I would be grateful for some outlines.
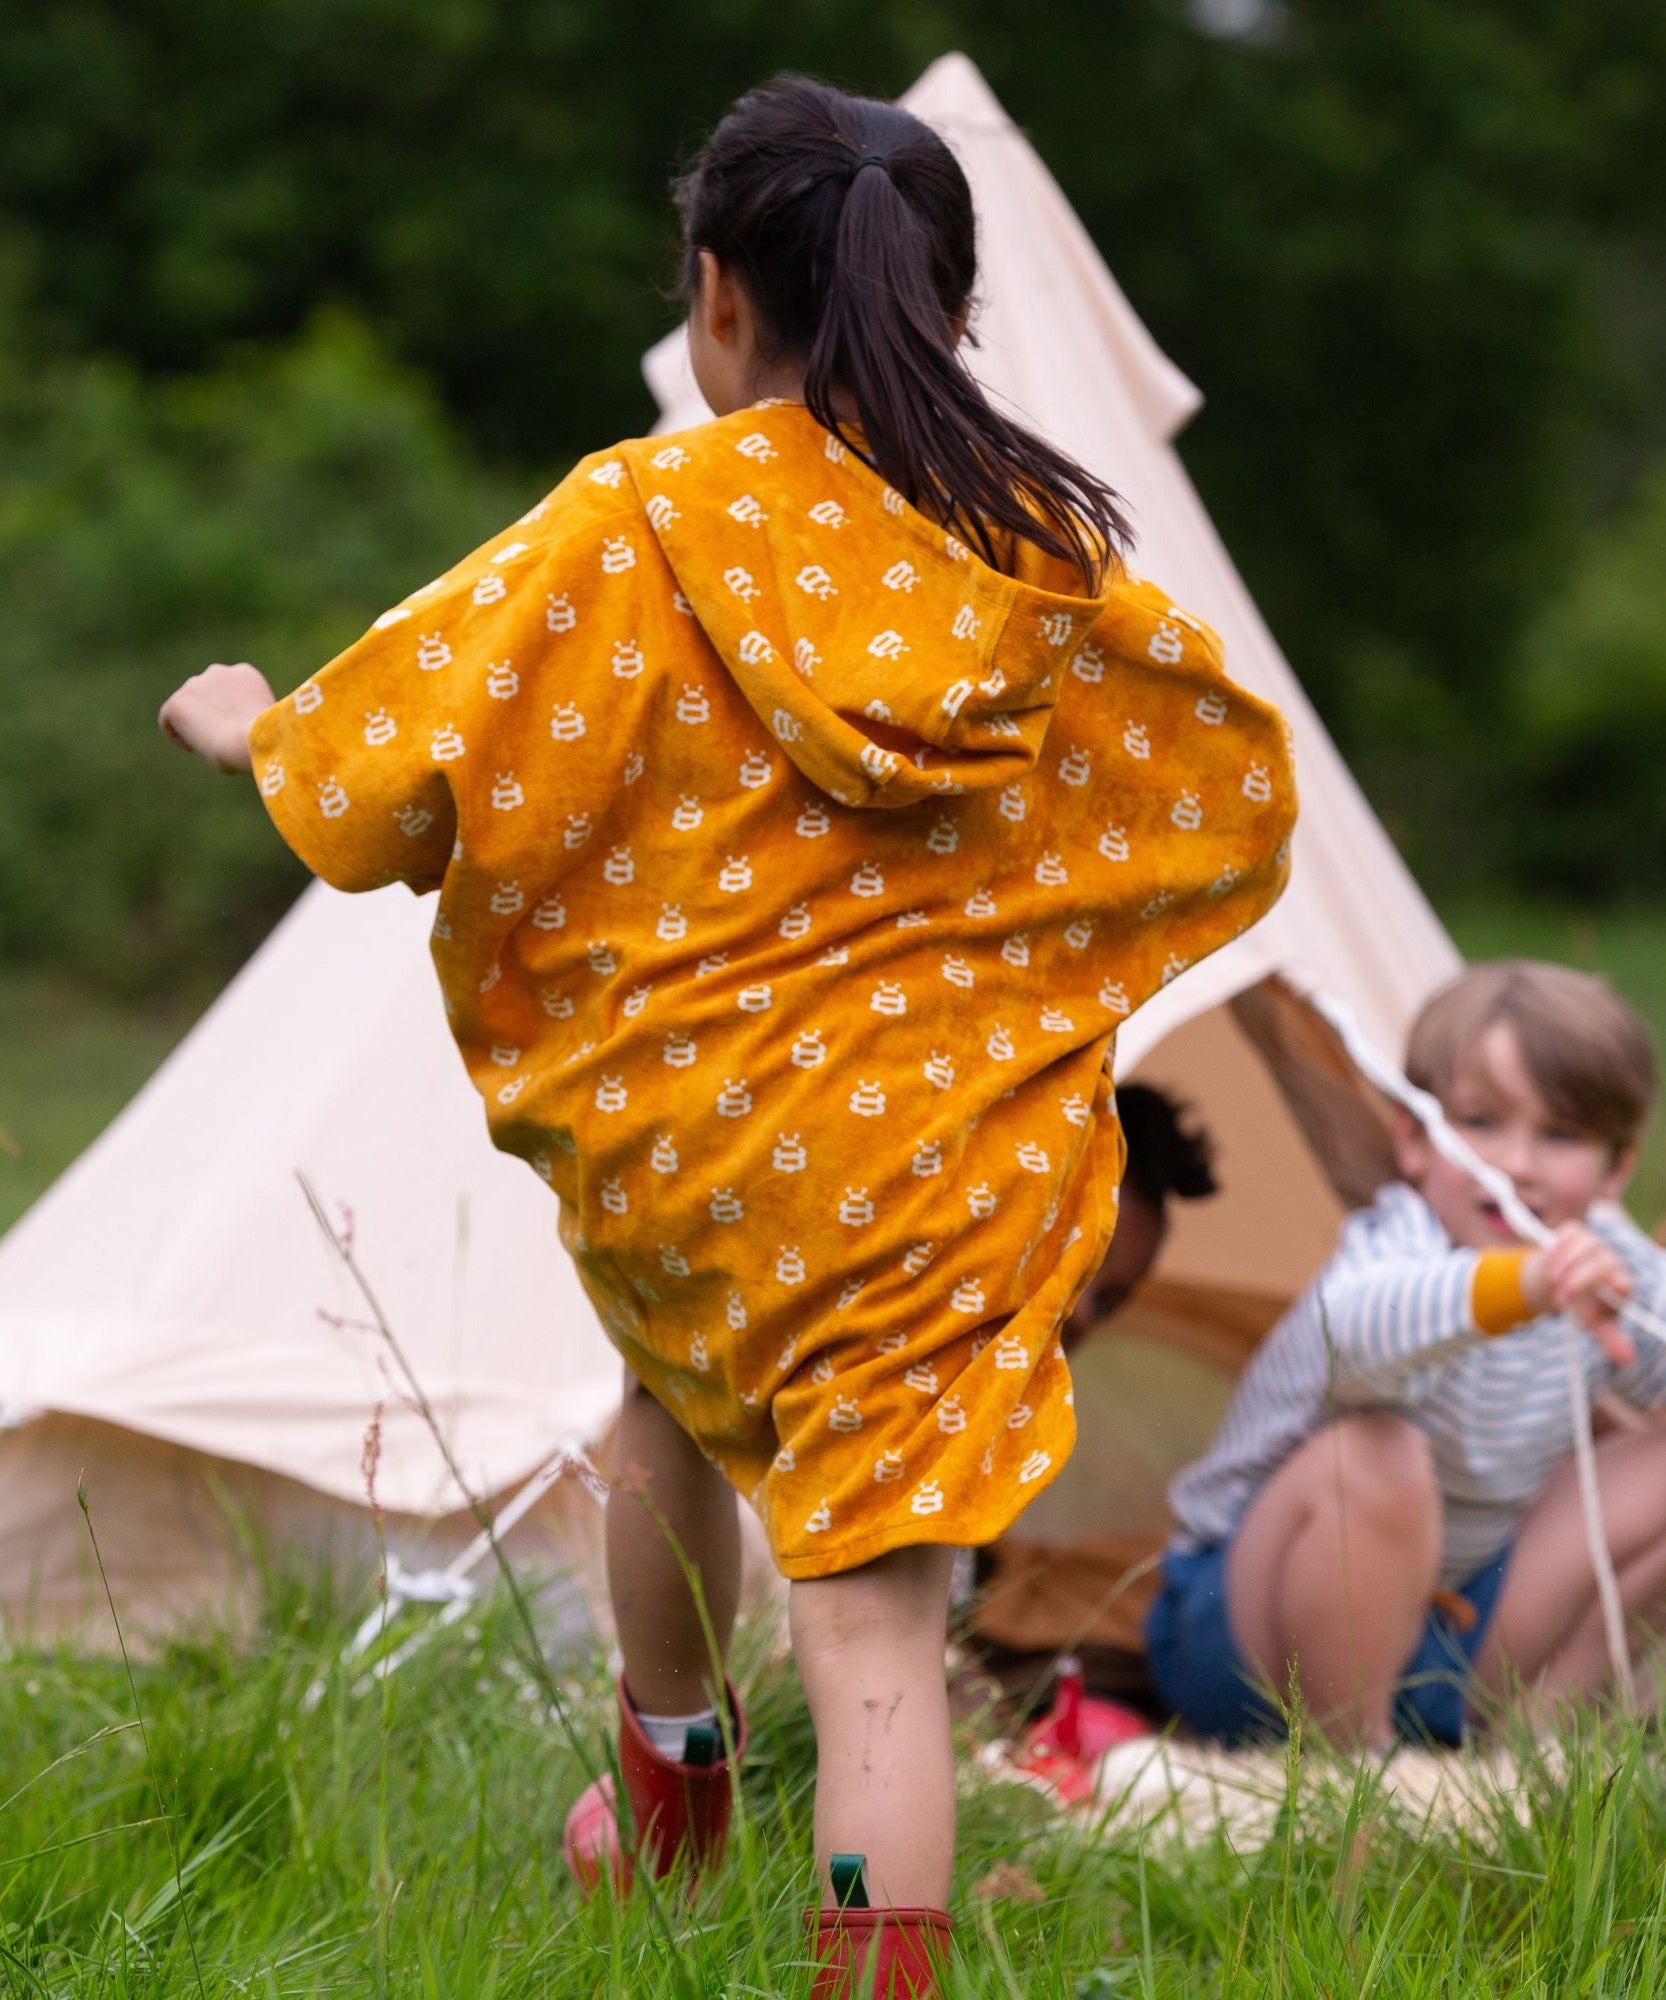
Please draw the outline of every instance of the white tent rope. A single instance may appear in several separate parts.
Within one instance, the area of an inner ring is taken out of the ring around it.
[[[1440,1154],[1471,1177],[1496,1203],[1514,1233],[1539,1247],[1551,1240],[1552,1232],[1524,1205],[1510,1177],[1481,1160],[1449,1123],[1437,1098],[1416,1086],[1365,1037],[1350,1007],[1310,986],[1301,995],[1332,1028],[1361,1075],[1416,1117]],[[1588,1552],[1601,1608],[1607,1649],[1616,1686],[1627,1706],[1635,1706],[1635,1683],[1618,1586],[1609,1552],[1596,1471],[1590,1411],[1579,1336],[1571,1321],[1563,1320],[1563,1351],[1572,1414],[1575,1467]],[[1604,1296],[1630,1330],[1666,1341],[1666,1324],[1637,1303]]]

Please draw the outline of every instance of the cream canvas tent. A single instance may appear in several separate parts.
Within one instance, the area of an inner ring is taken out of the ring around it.
[[[426,958],[424,909],[400,889],[349,901],[315,886],[134,1104],[0,1246],[0,1600],[10,1618],[86,1629],[91,1571],[74,1489],[82,1468],[118,1593],[141,1621],[225,1595],[246,1565],[232,1523],[246,1519],[271,1542],[364,1543],[363,1437],[382,1410],[378,1496],[403,1533],[436,1516],[455,1535],[459,1499],[421,1425],[390,1383],[385,1355],[345,1277],[297,1190],[295,1169],[352,1213],[355,1244],[478,1493],[498,1494],[522,1480],[564,1439],[594,1435],[616,1401],[616,1368],[555,1242],[553,1204],[519,1164],[497,1158],[447,1038]],[[974,367],[990,388],[1117,486],[1134,508],[1141,568],[1221,630],[1235,676],[1282,707],[1295,731],[1303,804],[1293,883],[1277,911],[1245,939],[1173,984],[1123,1030],[1118,1070],[1172,1085],[1193,1102],[1218,1138],[1224,1195],[1179,1217],[1155,1284],[1083,1362],[1080,1414],[1093,1443],[1025,1519],[1029,1535],[1079,1534],[1084,1521],[1147,1545],[1162,1533],[1162,1474],[1203,1440],[1231,1370],[1330,1245],[1342,1208],[1381,1173],[1381,1134],[1370,1099],[1296,994],[1311,982],[1350,1002],[1372,1039],[1396,1049],[1415,1004],[1456,965],[1452,949],[1339,759],[1221,546],[1171,444],[1200,399],[1147,335],[1045,168],[967,59],[936,62],[906,100],[945,134],[968,170],[980,213],[982,282]],[[647,358],[666,428],[702,417],[679,334]],[[557,1495],[537,1511],[547,1541],[571,1554],[590,1536],[589,1503]]]

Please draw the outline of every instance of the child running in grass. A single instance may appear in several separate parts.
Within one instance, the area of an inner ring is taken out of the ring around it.
[[[585,1886],[721,1855],[743,1718],[713,1664],[666,1526],[696,1566],[720,1646],[728,1646],[738,1586],[737,1491],[757,1507],[790,1590],[791,1636],[817,1730],[818,1993],[877,1972],[880,1992],[930,1993],[947,1941],[955,1798],[942,1644],[953,1550],[997,1537],[1065,1461],[1074,1433],[1059,1327],[1113,1231],[1122,1148],[1106,1065],[1118,1025],[1147,995],[1259,917],[1282,885],[1295,803],[1282,724],[1224,678],[1214,637],[1118,561],[1126,530],[1113,493],[986,400],[957,354],[976,278],[969,186],[944,142],[900,107],[785,78],[738,101],[680,184],[692,364],[716,421],[593,455],[520,522],[402,604],[281,703],[252,666],[211,666],[167,702],[163,729],[225,769],[251,769],[285,839],[330,884],[438,891],[432,950],[452,1029],[500,1147],[524,1157],[559,1196],[562,1236],[627,1370],[619,1455],[645,1482],[611,1497],[606,1533],[621,1651],[620,1760],[630,1831],[606,1780],[570,1816],[566,1851]]]
[[[1551,964],[1509,962],[1473,967],[1429,1002],[1411,1029],[1406,1074],[1440,1100],[1450,1122],[1484,1160],[1506,1172],[1554,1238],[1543,1248],[1520,1247],[1483,1190],[1439,1154],[1407,1114],[1397,1114],[1398,1181],[1347,1222],[1337,1253],[1255,1356],[1210,1453],[1178,1478],[1170,1495],[1180,1527],[1148,1625],[1152,1670],[1171,1707],[1197,1731],[1229,1740],[1272,1725],[1295,1672],[1310,1713],[1342,1738],[1378,1747],[1401,1733],[1457,1743],[1475,1709],[1525,1689],[1531,1713],[1601,1689],[1609,1666],[1571,1455],[1573,1419],[1563,1351],[1567,1315],[1578,1325],[1586,1383],[1645,1407],[1666,1401],[1666,1345],[1636,1352],[1607,1301],[1666,1303],[1666,1257],[1618,1208],[1655,1092],[1655,1061],[1643,1023],[1598,980]],[[1606,1536],[1635,1643],[1642,1644],[1666,1622],[1666,1431],[1643,1428],[1604,1436],[1596,1449]]]

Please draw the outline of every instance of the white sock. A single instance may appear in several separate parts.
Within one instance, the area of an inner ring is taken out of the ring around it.
[[[717,1712],[714,1706],[706,1706],[692,1713],[668,1716],[652,1715],[637,1710],[637,1719],[649,1741],[660,1755],[680,1763],[686,1762],[687,1738],[690,1728],[704,1727],[716,1728]]]

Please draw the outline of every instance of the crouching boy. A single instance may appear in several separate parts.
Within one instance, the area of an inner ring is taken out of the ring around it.
[[[1346,1223],[1335,1255],[1258,1351],[1210,1451],[1177,1479],[1170,1496],[1179,1526],[1147,1628],[1152,1671],[1169,1705],[1198,1733],[1230,1740],[1278,1726],[1277,1701],[1297,1682],[1308,1712],[1335,1738],[1376,1746],[1400,1734],[1456,1743],[1472,1711],[1522,1689],[1535,1710],[1599,1690],[1609,1666],[1571,1457],[1574,1431],[1563,1336],[1571,1319],[1590,1395],[1609,1389],[1639,1407],[1666,1401],[1666,1347],[1646,1339],[1639,1354],[1607,1302],[1632,1296],[1658,1310],[1666,1300],[1666,1257],[1618,1208],[1655,1090],[1655,1060],[1642,1022],[1598,980],[1552,965],[1517,961],[1474,967],[1436,995],[1412,1027],[1406,1068],[1481,1157],[1511,1176],[1527,1205],[1555,1234],[1544,1249],[1519,1246],[1493,1203],[1402,1114],[1394,1135],[1400,1178]],[[1603,1436],[1597,1448],[1604,1525],[1634,1647],[1666,1620],[1666,1433],[1645,1427]]]

